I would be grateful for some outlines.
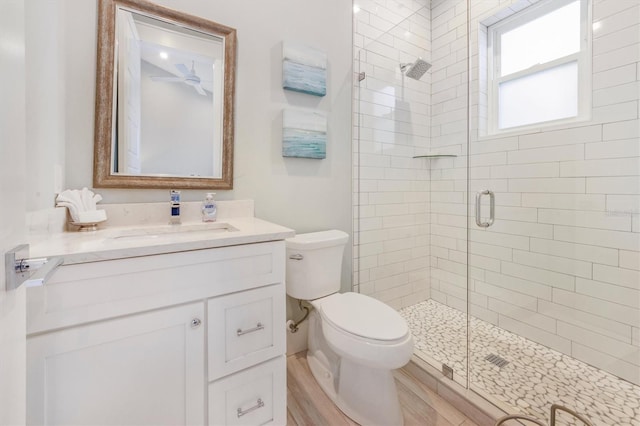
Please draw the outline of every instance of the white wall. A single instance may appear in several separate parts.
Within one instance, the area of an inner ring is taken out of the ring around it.
[[[355,16],[355,70],[366,74],[366,78],[360,82],[355,92],[354,119],[354,202],[354,227],[357,231],[357,244],[354,255],[355,268],[354,283],[356,291],[372,296],[396,308],[401,308],[429,298],[428,268],[429,264],[429,179],[428,160],[411,158],[428,152],[430,133],[430,71],[418,81],[402,76],[399,65],[415,61],[419,57],[431,62],[430,31],[430,10],[427,1],[412,1],[390,2],[384,5],[373,1],[355,1],[359,9]]]
[[[496,194],[496,224],[483,231],[466,215],[466,156],[431,170],[432,298],[463,311],[466,306],[465,275],[468,249],[470,285],[470,314],[636,383],[640,383],[640,151],[639,92],[640,82],[640,6],[636,0],[593,0],[593,22],[601,25],[593,34],[593,102],[590,121],[496,138],[478,138],[479,61],[478,50],[478,23],[516,2],[489,0],[471,4],[471,133],[469,167],[471,196],[480,189],[492,189]],[[432,147],[458,145],[466,155],[466,39],[464,0],[434,0],[432,10],[433,59],[432,106],[435,112],[432,117]],[[467,221],[470,228],[468,246],[466,229]]]
[[[238,64],[236,84],[234,190],[218,192],[218,199],[255,199],[257,216],[304,232],[332,228],[351,232],[351,119],[352,62],[351,2],[336,0],[320,1],[271,0],[267,2],[210,0],[162,0],[157,3],[219,22],[238,29]],[[56,0],[56,7],[64,7],[65,14],[61,17],[62,33],[42,34],[32,47],[34,54],[44,54],[49,45],[46,36],[60,39],[59,54],[50,61],[44,69],[52,67],[64,70],[57,87],[64,87],[64,94],[56,99],[61,107],[60,117],[55,120],[55,126],[63,125],[64,146],[54,150],[56,155],[65,154],[66,188],[79,188],[92,185],[93,137],[93,121],[96,57],[96,2],[85,0]],[[317,109],[328,113],[329,131],[326,160],[286,158],[281,157],[281,110],[286,107]],[[281,44],[282,40],[293,40],[326,51],[328,55],[328,94],[322,98],[284,91],[281,86]],[[163,201],[168,199],[168,190],[131,190],[99,189],[106,203]],[[343,288],[350,288],[351,252],[347,250],[343,272]],[[33,186],[49,187],[52,172],[47,169]],[[205,191],[184,191],[183,200],[192,201],[202,199]],[[53,191],[37,190],[45,201],[53,199]],[[46,16],[30,17],[30,23],[45,24]],[[45,93],[32,108],[40,108],[50,96]],[[51,207],[51,202],[33,204],[36,208]],[[47,141],[43,139],[39,147],[45,146]],[[29,196],[35,198],[36,189]]]
[[[0,127],[2,134],[0,140],[0,197],[5,201],[0,208],[0,252],[4,253],[20,244],[25,244],[25,226],[22,226],[26,203],[25,189],[26,183],[26,145],[25,88],[26,84],[25,67],[25,4],[20,0],[0,1],[0,26],[2,33],[0,40],[0,68],[2,72],[0,83]],[[7,425],[25,424],[26,376],[26,290],[23,286],[15,291],[5,291],[5,263],[1,262],[0,270],[0,424]]]
[[[27,177],[27,210],[30,211],[52,207],[55,201],[55,191],[64,186],[65,144],[65,123],[66,117],[65,98],[66,84],[73,84],[65,75],[65,61],[59,59],[65,56],[64,41],[65,34],[64,21],[64,6],[54,1],[27,1],[25,5],[25,25],[26,41],[25,54],[26,66],[27,150],[29,157],[29,167]]]

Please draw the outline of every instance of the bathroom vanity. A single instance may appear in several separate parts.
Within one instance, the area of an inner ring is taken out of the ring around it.
[[[175,226],[158,225],[111,227],[91,233],[62,233],[32,245],[32,256],[63,256],[64,263],[43,286],[28,288],[27,325],[27,398],[28,424],[178,424],[247,425],[286,424],[285,295],[285,239],[294,235],[293,231],[249,216],[229,218],[223,217],[212,225],[194,222]]]

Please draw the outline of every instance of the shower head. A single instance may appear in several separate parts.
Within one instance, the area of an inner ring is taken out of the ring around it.
[[[401,63],[400,66],[401,71],[408,77],[413,79],[418,80],[422,77],[431,66],[431,64],[427,62],[420,58],[417,58],[415,62],[411,63]]]

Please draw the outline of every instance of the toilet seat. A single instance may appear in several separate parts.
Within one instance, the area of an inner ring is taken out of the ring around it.
[[[406,337],[409,330],[406,322],[394,309],[374,298],[354,292],[339,293],[326,297],[320,305],[321,316],[332,325],[343,332],[365,339],[375,341],[379,344],[393,343]]]
[[[311,302],[316,309],[312,314],[318,315],[322,323],[322,332],[329,347],[340,356],[371,368],[390,369],[400,368],[408,362],[413,352],[413,338],[403,318],[393,309],[371,297],[354,293],[337,293]],[[388,319],[392,326],[384,324]],[[355,329],[356,333],[348,331]],[[382,330],[375,330],[379,326]]]
[[[333,351],[340,356],[351,361],[364,366],[381,369],[393,369],[402,367],[409,361],[413,352],[413,339],[411,333],[407,333],[404,337],[397,340],[389,341],[379,341],[363,338],[347,332],[337,327],[325,319],[321,317],[322,327],[322,333],[326,342]]]

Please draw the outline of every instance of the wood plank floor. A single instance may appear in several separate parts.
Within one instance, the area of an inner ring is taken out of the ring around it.
[[[288,419],[287,426],[357,426],[357,424],[342,413],[326,395],[315,381],[308,366],[306,359],[306,353],[303,352],[289,356],[287,360],[288,406]],[[402,369],[396,371],[395,377],[406,426],[478,426],[430,389],[415,379],[412,375]]]

